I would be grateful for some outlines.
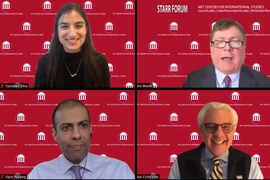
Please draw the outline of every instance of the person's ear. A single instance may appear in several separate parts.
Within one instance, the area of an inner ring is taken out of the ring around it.
[[[92,126],[90,126],[90,138],[92,138]]]
[[[53,127],[52,132],[52,133],[54,140],[58,142],[58,135],[55,129]]]
[[[200,133],[202,140],[203,138],[203,131],[202,133],[203,129],[204,128],[200,127]]]

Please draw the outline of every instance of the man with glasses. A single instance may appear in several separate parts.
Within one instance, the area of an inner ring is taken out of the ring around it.
[[[185,88],[255,88],[270,87],[270,79],[268,76],[261,73],[244,64],[244,61],[246,57],[246,36],[244,28],[237,22],[232,19],[222,19],[215,23],[215,24],[210,35],[210,49],[212,61],[212,65],[208,65],[198,70],[191,72],[188,76],[183,86]]]
[[[187,151],[178,155],[172,167],[169,175],[169,179],[263,179],[263,175],[256,160],[246,153],[236,149],[231,146],[232,144],[234,133],[236,129],[238,121],[238,116],[235,110],[233,109],[227,104],[216,102],[210,102],[203,107],[197,116],[198,124],[203,141],[203,142],[198,148]]]

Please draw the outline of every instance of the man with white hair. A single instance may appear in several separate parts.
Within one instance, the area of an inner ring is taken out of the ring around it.
[[[257,162],[248,154],[232,147],[233,138],[238,122],[238,116],[235,110],[227,104],[216,102],[210,102],[203,107],[199,113],[197,118],[201,136],[202,136],[203,142],[198,148],[187,151],[180,154],[178,156],[170,170],[169,179],[264,179],[263,175]]]

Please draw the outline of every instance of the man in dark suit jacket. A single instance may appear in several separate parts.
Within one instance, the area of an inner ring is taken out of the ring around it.
[[[198,70],[191,72],[188,76],[182,88],[255,88],[270,87],[270,78],[267,76],[257,71],[256,71],[244,64],[244,62],[246,55],[246,36],[245,31],[239,23],[232,19],[222,19],[217,21],[213,27],[212,31],[210,35],[210,49],[212,61],[212,65],[209,65]]]
[[[217,86],[217,78],[215,70],[215,66],[212,64],[204,67],[198,70],[191,72],[188,76],[183,86],[185,88],[216,88]],[[241,88],[269,88],[270,86],[270,78],[267,76],[259,72],[254,70],[246,65],[243,64],[240,71],[239,78],[238,83],[239,81],[238,87]]]

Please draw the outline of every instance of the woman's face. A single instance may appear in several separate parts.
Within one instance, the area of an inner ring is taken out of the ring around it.
[[[86,34],[87,33],[86,24],[84,20],[80,14],[77,11],[73,10],[73,11],[66,13],[65,13],[59,18],[58,25],[58,33],[59,39],[62,44],[65,51],[69,53],[74,53],[79,52],[85,40]]]

